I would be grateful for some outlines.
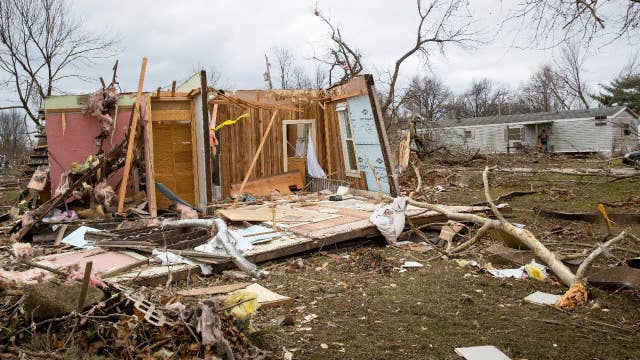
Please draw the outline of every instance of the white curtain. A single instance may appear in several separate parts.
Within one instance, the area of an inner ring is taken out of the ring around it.
[[[326,174],[320,165],[317,158],[316,153],[315,146],[312,139],[311,132],[309,132],[308,136],[307,159],[307,171],[310,176],[316,178],[326,178]]]

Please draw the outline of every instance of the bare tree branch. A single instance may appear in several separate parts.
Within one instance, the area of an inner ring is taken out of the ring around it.
[[[35,124],[39,124],[38,111],[42,106],[44,98],[53,94],[57,82],[68,77],[81,78],[81,76],[69,73],[69,69],[84,64],[91,63],[94,59],[108,57],[112,54],[110,50],[115,45],[115,41],[87,32],[82,21],[72,18],[71,5],[65,0],[3,0],[0,4],[0,69],[12,82],[18,104]]]

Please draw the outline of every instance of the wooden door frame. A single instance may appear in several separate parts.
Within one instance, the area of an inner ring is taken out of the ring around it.
[[[283,150],[283,166],[284,172],[288,172],[287,139],[287,125],[310,124],[311,126],[311,133],[312,139],[314,143],[314,148],[317,144],[316,139],[316,119],[300,119],[296,120],[282,120],[282,132],[283,144],[282,142]]]

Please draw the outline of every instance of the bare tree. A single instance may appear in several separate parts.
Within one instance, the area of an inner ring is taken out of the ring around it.
[[[569,90],[563,81],[558,77],[557,73],[550,65],[546,64],[541,66],[530,78],[528,82],[524,84],[519,95],[520,101],[527,106],[530,112],[547,112],[569,110],[571,107],[571,98]]]
[[[44,97],[52,95],[56,88],[56,83],[65,78],[83,78],[78,74],[70,71],[80,65],[88,63],[97,58],[109,56],[115,41],[91,34],[85,29],[82,21],[72,17],[71,5],[65,0],[1,0],[0,5],[0,70],[7,76],[0,84],[14,90],[17,98],[14,104],[3,108],[22,108],[35,124],[39,124],[38,111],[42,106]]]
[[[291,88],[296,89],[309,89],[313,87],[313,83],[305,71],[301,66],[293,66],[292,75],[292,81]]]
[[[294,64],[294,55],[289,49],[285,48],[275,48],[274,51],[279,72],[280,84],[280,89],[288,89],[290,86],[290,82],[293,70]]]
[[[416,53],[420,54],[428,61],[431,49],[428,45],[432,45],[443,54],[447,44],[453,44],[461,46],[468,46],[475,42],[471,28],[472,24],[468,15],[462,15],[469,0],[432,0],[426,8],[421,0],[417,0],[417,10],[419,17],[414,44],[410,49],[397,59],[390,77],[389,86],[386,98],[382,105],[382,110],[385,114],[396,100],[396,87],[402,63]]]
[[[328,81],[329,85],[333,85],[335,76],[333,72],[342,70],[342,75],[336,83],[341,83],[360,74],[364,68],[362,62],[362,53],[356,48],[349,45],[343,37],[341,32],[339,26],[332,24],[329,19],[324,16],[317,8],[314,13],[317,16],[329,27],[331,44],[324,55],[320,56],[314,56],[314,59],[324,64],[329,66],[328,77]]]
[[[316,65],[314,69],[314,88],[318,89],[322,89],[327,86],[328,77],[327,73],[320,65]]]
[[[474,79],[471,84],[468,90],[456,99],[449,108],[458,117],[479,117],[495,115],[499,113],[505,114],[509,112],[508,108],[504,109],[502,108],[509,94],[508,90],[503,86],[490,79],[485,78],[483,79]]]
[[[423,122],[432,122],[444,119],[447,115],[447,106],[452,96],[451,92],[442,81],[442,80],[435,76],[430,77],[414,77],[411,81],[407,90],[404,95],[405,99],[404,105],[407,110],[416,115],[418,115]]]
[[[573,97],[574,97],[581,103],[584,108],[588,109],[590,106],[588,99],[588,88],[583,77],[584,69],[585,54],[581,50],[580,45],[576,42],[572,43],[566,43],[561,50],[561,55],[557,65],[556,74],[558,78],[564,85]]]
[[[0,111],[0,154],[5,156],[9,159],[17,159],[26,153],[29,146],[29,138],[27,125],[23,115],[21,115],[15,108],[7,111]]]
[[[534,44],[542,44],[556,46],[568,39],[579,40],[589,42],[596,37],[604,37],[610,41],[625,36],[632,40],[637,34],[640,23],[640,0],[623,0],[609,1],[587,0],[522,0],[508,20],[516,19],[527,25],[535,27],[532,39]]]

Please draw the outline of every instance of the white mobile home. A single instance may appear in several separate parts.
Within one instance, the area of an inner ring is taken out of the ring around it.
[[[595,152],[610,154],[625,153],[639,146],[638,127],[640,117],[625,106],[565,111],[455,119],[446,120],[432,129],[434,138],[445,145],[479,150],[486,153],[516,151],[520,149],[532,149],[538,146],[539,136],[544,128],[548,136],[548,151],[562,153]]]

